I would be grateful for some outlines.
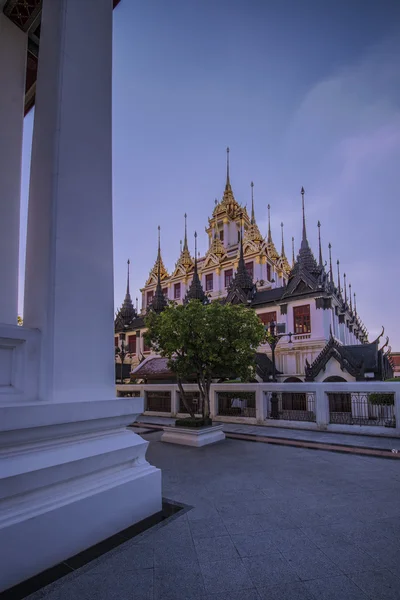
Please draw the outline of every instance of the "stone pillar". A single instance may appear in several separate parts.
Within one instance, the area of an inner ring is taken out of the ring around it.
[[[318,429],[322,430],[326,430],[328,426],[329,422],[329,403],[328,396],[326,391],[330,386],[326,384],[318,383],[315,390],[315,406],[316,422]]]
[[[0,402],[0,548],[4,549],[0,572],[0,592],[55,565],[161,510],[161,473],[145,460],[148,442],[127,428],[143,411],[143,400],[139,398],[116,398],[114,354],[113,262],[111,164],[112,0],[43,0],[39,67],[37,83],[28,226],[24,327],[0,325],[0,338],[5,336],[1,329],[14,329],[20,340],[7,339],[14,348],[0,350],[8,363],[0,365],[0,393],[7,389]],[[34,390],[32,371],[40,376],[39,389],[27,402],[21,402]],[[14,370],[21,387],[13,384]],[[36,369],[27,369],[31,360]]]
[[[180,398],[177,387],[173,387],[171,390],[171,414],[172,416],[176,416],[179,412],[180,400]]]
[[[49,401],[87,400],[114,397],[114,361],[112,344],[114,307],[113,288],[112,170],[111,111],[112,57],[112,13],[110,0],[88,0],[83,3],[69,0],[45,1],[43,7],[40,51],[33,136],[26,261],[24,325],[42,330],[40,381],[40,398]]]
[[[0,323],[17,324],[18,298],[18,272],[19,250],[20,205],[22,142],[23,128],[25,82],[27,47],[27,35],[9,20],[5,15],[0,12],[0,178]]]
[[[261,385],[258,385],[256,391],[256,414],[257,422],[263,425],[266,418],[267,418],[266,403],[266,398],[264,390],[261,387]]]
[[[217,392],[214,387],[215,386],[211,385],[210,392],[210,417],[213,418],[217,416],[218,414],[218,399]]]

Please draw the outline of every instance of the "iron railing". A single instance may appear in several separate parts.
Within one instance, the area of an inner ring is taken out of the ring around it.
[[[329,422],[333,424],[358,425],[361,426],[378,426],[395,427],[394,394],[371,394],[367,392],[337,392],[339,393],[328,392],[329,406]]]
[[[146,391],[146,410],[154,412],[160,412],[171,413],[171,391]]]
[[[315,392],[277,392],[278,400],[278,414],[280,420],[296,421],[316,422],[315,396]],[[267,409],[268,418],[272,418],[271,403],[271,392],[268,395],[268,411]]]
[[[195,414],[202,414],[202,408],[200,394],[199,392],[191,392],[185,391],[185,399],[187,403],[192,409]],[[187,410],[183,402],[180,392],[177,392],[178,396],[179,404],[179,413],[187,414]]]
[[[256,396],[255,392],[238,391],[236,392],[217,392],[218,402],[218,415],[222,416],[241,417],[249,417],[256,418]]]
[[[141,396],[141,392],[139,391],[129,391],[119,390],[118,393],[118,397],[139,397]]]

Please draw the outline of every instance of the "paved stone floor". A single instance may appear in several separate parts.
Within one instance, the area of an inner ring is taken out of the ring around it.
[[[195,507],[165,525],[146,532],[29,598],[52,600],[342,600],[400,600],[400,465],[398,461],[241,441],[228,439],[221,443],[198,449],[160,443],[160,432],[144,435],[150,442],[148,460],[163,469],[163,496]]]

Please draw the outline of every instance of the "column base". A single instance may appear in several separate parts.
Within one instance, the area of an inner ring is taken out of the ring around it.
[[[124,407],[119,407],[120,401],[114,400],[117,417],[103,417],[110,409],[111,402],[92,402],[95,424],[89,420],[73,423],[74,433],[65,430],[66,423],[54,423],[58,405],[49,406],[52,424],[23,431],[4,431],[4,420],[0,438],[9,442],[13,437],[17,442],[2,452],[0,464],[0,547],[5,549],[0,572],[0,591],[7,589],[76,554],[110,536],[161,510],[162,506],[161,472],[146,461],[145,454],[149,443],[138,435],[126,429],[126,425],[134,421],[143,400],[134,398],[126,401]],[[35,407],[20,406],[19,410],[27,412]],[[64,413],[67,407],[59,404],[60,415]],[[52,438],[45,435],[46,429]],[[82,411],[85,420],[84,407]]]

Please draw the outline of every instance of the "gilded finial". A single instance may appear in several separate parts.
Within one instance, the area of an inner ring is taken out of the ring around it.
[[[292,267],[294,266],[295,262],[295,250],[294,243],[295,239],[296,238],[292,237]]]
[[[322,268],[323,266],[322,250],[321,241],[321,232],[320,234],[321,224],[319,220],[318,219],[317,227],[318,225],[318,230],[319,248],[319,267]]]
[[[251,199],[252,203],[251,220],[251,224],[253,224],[255,223],[255,219],[254,202],[254,198],[253,194],[254,184],[252,180],[251,185]]]
[[[329,262],[330,266],[329,270],[330,276],[330,280],[332,284],[334,283],[333,276],[332,262],[331,247],[332,247],[330,242],[328,245],[329,251]]]
[[[338,282],[338,293],[341,294],[342,289],[341,291],[340,276],[340,262],[338,258],[337,262],[337,266]]]

